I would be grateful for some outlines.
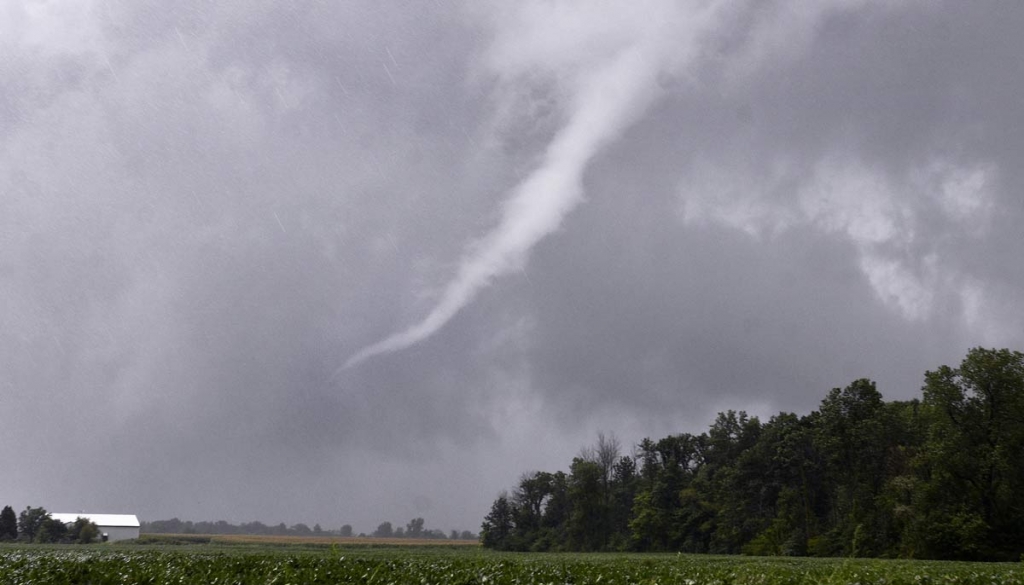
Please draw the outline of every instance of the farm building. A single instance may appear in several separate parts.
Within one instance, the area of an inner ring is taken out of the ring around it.
[[[112,542],[122,540],[138,538],[140,533],[140,522],[134,514],[103,514],[81,513],[50,513],[52,518],[66,524],[73,523],[79,517],[85,518],[97,525],[104,541]]]

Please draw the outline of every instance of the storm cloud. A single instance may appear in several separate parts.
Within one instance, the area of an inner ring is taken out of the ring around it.
[[[832,2],[430,3],[398,9],[371,2],[325,3],[78,2],[73,7],[0,1],[0,403],[6,416],[0,504],[212,520],[353,524],[358,532],[421,515],[429,528],[475,530],[497,492],[528,470],[562,468],[602,430],[626,442],[705,428],[719,409],[744,409],[756,415],[812,410],[827,390],[869,376],[889,400],[918,396],[924,370],[958,362],[972,346],[1024,347],[1024,242],[1022,69],[1024,9],[1002,3],[837,1]]]

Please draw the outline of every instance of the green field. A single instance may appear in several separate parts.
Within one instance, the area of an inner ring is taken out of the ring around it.
[[[524,585],[529,584],[767,584],[839,583],[876,584],[933,584],[1024,585],[1024,563],[987,564],[951,562],[735,557],[656,554],[534,554],[496,553],[468,547],[349,547],[304,545],[279,546],[251,545],[155,546],[128,545],[0,547],[0,584],[53,584],[324,584],[331,583]]]

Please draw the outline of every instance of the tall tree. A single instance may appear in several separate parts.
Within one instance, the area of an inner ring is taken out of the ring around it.
[[[572,502],[572,508],[567,527],[569,541],[575,550],[592,551],[602,550],[609,537],[609,510],[604,484],[604,471],[600,463],[576,457],[570,467],[569,486],[569,495]]]
[[[17,517],[12,507],[8,505],[4,507],[0,513],[0,540],[15,540],[18,536],[18,532]]]
[[[49,518],[49,515],[45,509],[41,507],[35,508],[29,506],[19,514],[18,522],[19,538],[26,541],[30,542],[34,541],[45,519]]]
[[[417,517],[409,521],[406,526],[406,536],[412,538],[419,538],[423,536],[424,530],[424,518]]]
[[[66,537],[70,542],[78,544],[89,544],[95,541],[99,537],[100,533],[97,525],[93,522],[86,518],[79,517],[67,527]]]
[[[935,556],[977,558],[1018,558],[1024,548],[1024,504],[1020,494],[1024,492],[1024,355],[1016,351],[975,348],[970,351],[959,368],[942,367],[925,375],[924,402],[930,421],[926,456],[929,481],[925,487],[929,513],[925,530],[929,548]]]
[[[32,542],[43,543],[58,543],[64,541],[68,531],[68,527],[62,522],[47,515],[42,518]]]
[[[598,454],[618,452],[617,443],[604,437],[573,460],[569,474],[537,472],[523,476],[513,498],[499,497],[485,522],[484,546],[511,549],[552,550],[601,550],[631,548],[636,550],[834,556],[886,556],[979,559],[1018,559],[1024,551],[1024,417],[1024,353],[979,348],[971,350],[958,369],[945,366],[926,374],[923,400],[885,402],[873,382],[864,378],[829,392],[816,410],[803,417],[782,412],[763,425],[755,418],[731,411],[719,414],[707,433],[674,435],[655,441],[646,438],[635,448],[633,457],[621,457],[611,466]]]
[[[883,399],[874,382],[861,378],[843,389],[833,389],[822,402],[817,419],[816,445],[825,462],[829,489],[826,494],[829,504],[829,517],[825,520],[832,529],[823,538],[820,553],[829,554],[872,556],[881,553],[876,547],[879,541],[880,519],[876,512],[874,499],[881,489],[884,479],[889,449]]]
[[[488,548],[505,549],[510,547],[510,539],[513,532],[515,511],[506,494],[501,494],[494,502],[490,511],[483,521],[481,528],[481,538],[483,546]]]
[[[678,550],[682,543],[680,534],[673,521],[678,515],[682,504],[681,497],[682,491],[689,486],[702,463],[698,437],[685,433],[666,437],[656,442],[646,439],[639,444],[641,466],[639,484],[634,500],[633,518],[630,522],[631,537],[634,547],[643,550],[661,551]]]

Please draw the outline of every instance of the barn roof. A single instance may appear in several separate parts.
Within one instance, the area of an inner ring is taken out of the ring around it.
[[[71,523],[80,517],[89,519],[98,526],[117,527],[140,527],[139,519],[133,514],[105,514],[83,513],[50,513],[51,517],[64,523]]]

